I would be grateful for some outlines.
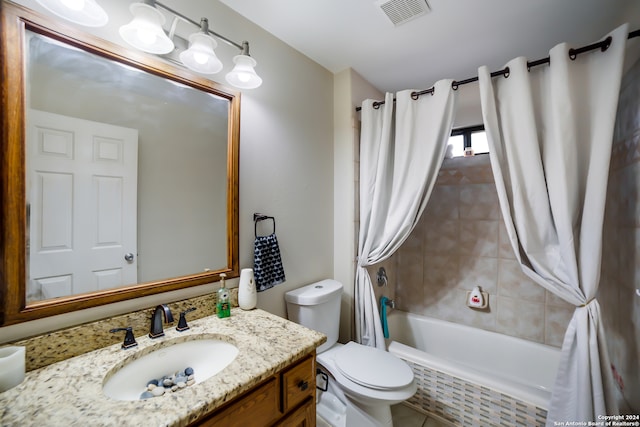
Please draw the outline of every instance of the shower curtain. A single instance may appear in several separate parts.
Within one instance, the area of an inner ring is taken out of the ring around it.
[[[365,267],[383,261],[392,255],[406,239],[415,226],[427,203],[444,157],[453,119],[455,95],[451,87],[452,80],[443,80],[435,83],[433,95],[425,94],[413,100],[410,89],[397,93],[395,107],[392,94],[386,93],[385,103],[376,109],[370,99],[363,103],[361,117],[362,125],[360,147],[360,224],[355,289],[355,311],[356,341],[365,345],[386,349],[371,279]]]
[[[483,116],[489,142],[491,163],[509,239],[524,272],[538,284],[576,306],[564,338],[561,358],[547,418],[547,426],[553,426],[555,421],[598,421],[598,416],[619,414],[598,302],[595,298],[599,286],[602,244],[602,231],[610,156],[627,32],[626,24],[612,32],[612,45],[604,52],[585,53],[570,60],[567,45],[562,43],[550,50],[550,65],[528,70],[525,58],[517,58],[508,63],[509,75],[492,79],[486,66],[478,69]]]

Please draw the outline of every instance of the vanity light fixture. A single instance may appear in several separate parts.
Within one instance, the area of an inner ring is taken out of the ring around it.
[[[223,67],[222,63],[215,54],[214,50],[217,46],[216,40],[208,34],[208,22],[207,18],[201,18],[201,31],[189,35],[189,48],[180,53],[179,57],[181,62],[190,69],[197,72],[205,74],[214,74],[219,72]]]
[[[234,57],[233,60],[236,65],[225,77],[227,82],[236,87],[243,89],[251,89],[259,87],[262,83],[262,79],[257,75],[253,67],[257,65],[256,61],[249,55],[249,45],[247,41],[244,40],[241,54]]]
[[[226,75],[226,82],[240,89],[251,89],[259,87],[262,83],[262,79],[255,72],[256,61],[249,56],[249,43],[245,40],[241,45],[209,29],[208,21],[205,17],[198,23],[173,9],[155,0],[145,0],[145,4],[135,3],[130,7],[135,16],[134,5],[138,4],[145,6],[145,10],[150,9],[164,17],[157,8],[161,8],[175,16],[168,38],[162,27],[164,20],[158,25],[159,30],[158,37],[166,37],[169,41],[176,36],[175,32],[176,24],[179,19],[199,27],[199,31],[190,35],[189,40],[189,48],[179,54],[179,60],[183,65],[192,70],[204,74],[213,74],[219,72],[222,68],[222,64],[213,50],[217,47],[217,43],[213,36],[224,42],[241,50],[240,54],[234,57],[235,68]],[[135,47],[148,52],[160,54],[169,53],[175,49],[172,41],[170,50],[162,52],[153,52],[129,41],[123,34],[122,27],[121,34],[125,40]],[[135,19],[130,25],[134,23]]]
[[[129,8],[134,17],[131,22],[119,28],[119,33],[123,40],[133,47],[146,52],[158,55],[166,55],[165,59],[179,63],[196,72],[203,74],[214,74],[222,70],[223,65],[216,55],[214,50],[217,46],[216,38],[238,49],[242,52],[233,58],[235,67],[224,77],[229,84],[240,89],[253,89],[262,85],[262,80],[255,72],[256,61],[249,54],[249,44],[246,40],[239,44],[209,29],[207,17],[198,23],[173,9],[155,0],[143,0],[131,4]],[[109,15],[93,0],[37,0],[45,9],[62,18],[81,25],[97,27],[107,25]],[[179,19],[200,28],[188,37],[188,49],[182,50],[187,41],[174,33]],[[167,18],[159,9],[163,9],[174,17],[168,35],[163,28]],[[179,49],[174,42],[174,38],[178,43]]]
[[[149,4],[137,2],[131,4],[129,9],[134,16],[133,21],[119,28],[119,34],[127,43],[136,48],[149,53],[158,54],[165,54],[174,50],[174,42],[167,36],[162,27],[166,20],[165,16],[155,7],[155,2],[150,0]]]
[[[77,24],[90,27],[100,27],[106,25],[108,21],[108,16],[104,9],[97,4],[95,0],[36,0],[39,4],[52,13],[57,16]]]

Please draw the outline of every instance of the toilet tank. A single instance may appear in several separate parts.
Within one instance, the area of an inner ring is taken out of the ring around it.
[[[288,319],[311,329],[321,332],[327,336],[327,342],[318,347],[317,352],[319,353],[330,348],[337,342],[339,330],[341,295],[344,286],[341,283],[331,279],[319,281],[288,292],[285,295],[288,317]]]

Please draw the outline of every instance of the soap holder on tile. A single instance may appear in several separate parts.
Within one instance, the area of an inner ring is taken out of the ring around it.
[[[476,309],[485,309],[488,307],[489,299],[489,295],[487,292],[481,291],[480,293],[482,297],[480,303],[472,303],[472,293],[475,291],[467,291],[466,294],[466,304],[469,308]]]

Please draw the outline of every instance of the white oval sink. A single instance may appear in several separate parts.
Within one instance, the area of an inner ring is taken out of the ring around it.
[[[193,368],[196,384],[204,381],[220,372],[234,360],[238,353],[237,347],[229,342],[213,338],[194,338],[194,339],[166,345],[131,361],[115,371],[103,384],[103,391],[106,396],[118,400],[139,400],[142,393],[147,389],[147,385],[150,380],[155,379],[181,371],[188,367]]]

